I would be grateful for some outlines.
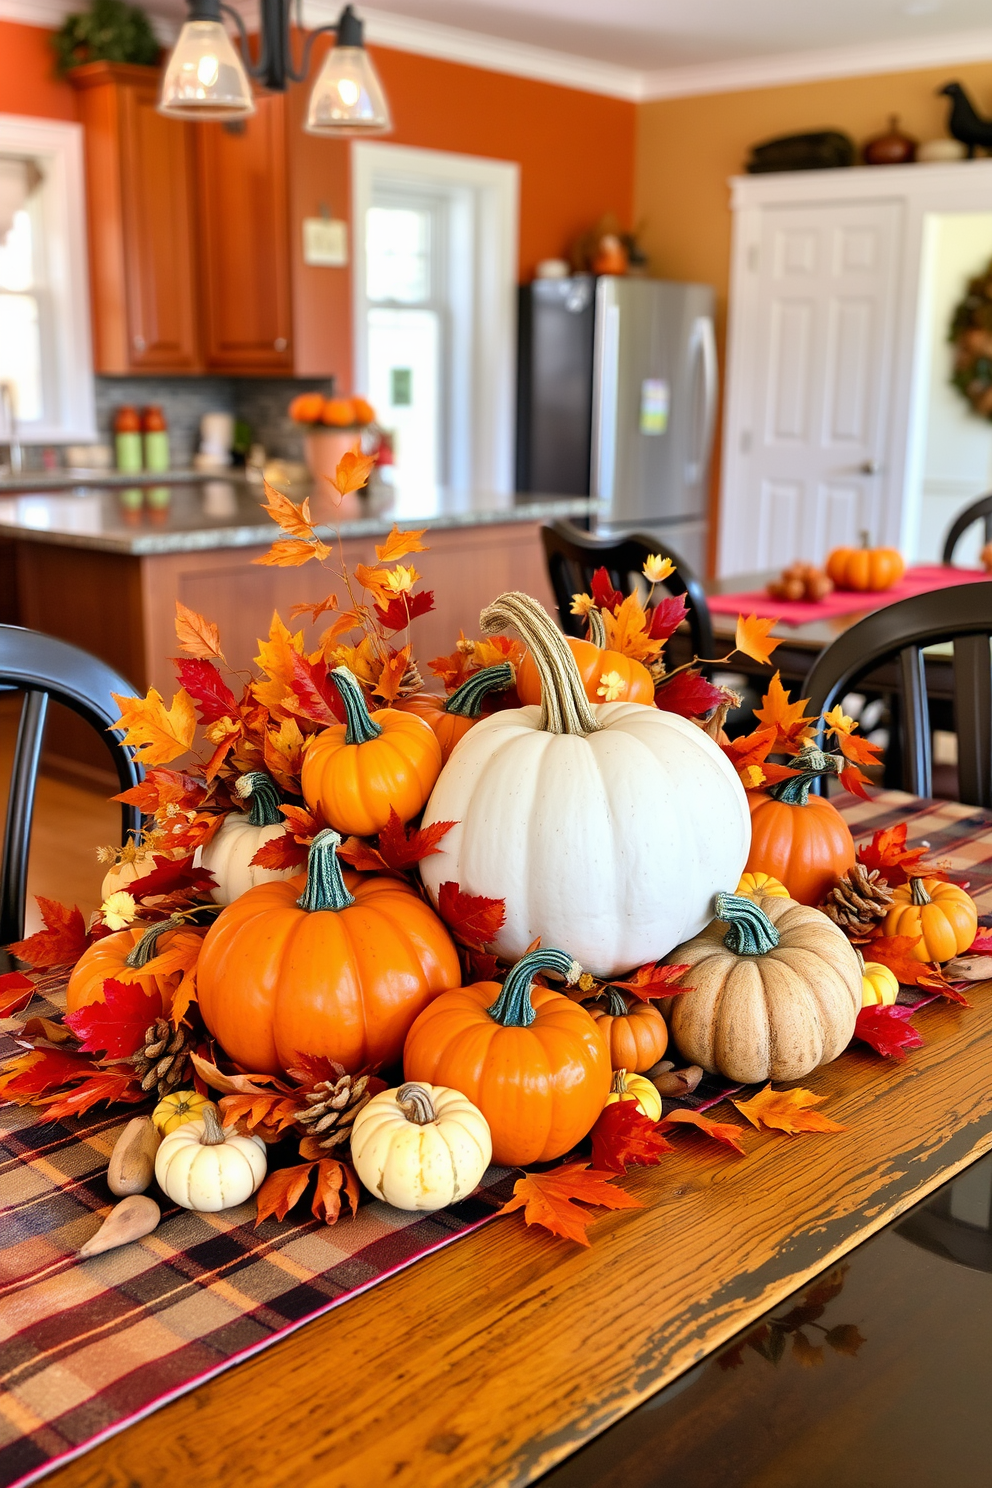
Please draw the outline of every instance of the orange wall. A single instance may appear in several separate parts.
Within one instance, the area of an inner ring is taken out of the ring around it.
[[[944,136],[948,99],[937,96],[936,89],[951,78],[960,79],[981,111],[992,114],[992,83],[988,63],[813,82],[731,93],[701,95],[645,103],[638,110],[635,198],[635,219],[646,224],[642,236],[656,276],[713,283],[718,295],[718,333],[723,364],[731,238],[728,177],[742,173],[750,145],[778,135],[830,128],[842,129],[858,143],[884,131],[889,114],[900,114],[903,129],[919,140]],[[715,512],[719,480],[719,448],[711,486],[712,508]]]
[[[72,120],[76,118],[75,94],[71,87],[55,77],[49,30],[0,20],[0,113]]]

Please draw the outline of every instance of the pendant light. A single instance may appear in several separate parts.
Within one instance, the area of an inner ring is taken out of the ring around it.
[[[324,26],[306,34],[300,69],[293,66],[291,46],[291,0],[261,0],[258,62],[252,63],[247,32],[240,14],[222,0],[187,0],[189,14],[165,69],[158,111],[170,117],[188,120],[228,120],[250,117],[255,111],[250,78],[271,91],[285,91],[289,81],[302,82],[307,75],[313,42],[320,34],[335,33],[335,44],[322,66],[310,98],[305,129],[310,133],[333,136],[367,135],[386,132],[392,127],[388,107],[378,76],[364,46],[362,23],[347,4],[336,25]],[[222,22],[222,15],[230,17],[238,28],[240,47],[236,50]],[[297,0],[297,21],[301,20],[302,0]]]

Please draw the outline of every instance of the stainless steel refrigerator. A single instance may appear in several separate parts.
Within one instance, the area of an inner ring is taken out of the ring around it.
[[[563,491],[590,492],[609,505],[597,522],[599,532],[654,532],[698,573],[705,572],[709,473],[717,397],[717,368],[713,323],[714,291],[706,285],[606,276],[595,280],[537,281],[523,291],[521,310],[521,369],[517,483],[521,490]]]

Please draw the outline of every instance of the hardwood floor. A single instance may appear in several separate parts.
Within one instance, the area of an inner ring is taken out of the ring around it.
[[[34,894],[78,905],[86,918],[99,905],[99,892],[104,870],[95,859],[97,846],[120,842],[120,807],[109,802],[103,792],[42,773],[38,785],[29,864],[29,898],[26,933],[31,933],[42,926]],[[19,698],[0,698],[0,812],[6,813],[10,774],[20,706]]]

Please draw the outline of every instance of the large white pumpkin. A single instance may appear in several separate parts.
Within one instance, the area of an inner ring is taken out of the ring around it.
[[[301,871],[299,867],[277,870],[252,865],[252,858],[267,841],[285,834],[286,822],[279,810],[279,795],[271,779],[265,772],[248,772],[238,778],[235,787],[237,794],[249,804],[248,812],[229,811],[222,825],[206,847],[198,850],[195,860],[215,876],[217,887],[210,894],[216,903],[226,906],[255,885],[288,879]]]
[[[504,898],[507,918],[494,944],[499,956],[516,962],[539,936],[545,945],[564,945],[585,969],[604,978],[663,957],[675,945],[698,934],[711,918],[714,893],[740,878],[750,846],[750,817],[744,790],[724,753],[701,729],[675,715],[633,702],[589,704],[566,641],[537,602],[523,594],[506,594],[481,613],[481,626],[489,634],[512,622],[527,643],[542,676],[542,704],[498,713],[479,722],[463,737],[442,770],[425,812],[424,825],[443,820],[457,822],[440,843],[440,851],[420,863],[422,878],[435,904],[442,883],[454,880],[465,893]]]

